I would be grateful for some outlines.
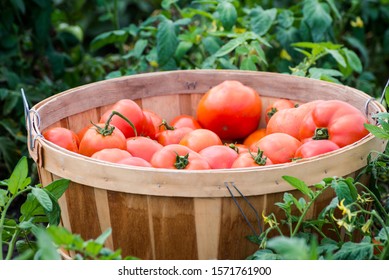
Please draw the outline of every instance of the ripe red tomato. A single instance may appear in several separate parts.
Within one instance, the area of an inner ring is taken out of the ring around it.
[[[188,133],[183,137],[179,143],[180,144],[188,147],[192,150],[196,152],[198,152],[205,148],[209,146],[217,145],[221,145],[223,144],[221,140],[218,135],[214,132],[210,130],[206,129],[196,129]]]
[[[328,100],[317,104],[303,120],[300,129],[300,139],[303,141],[307,139],[312,139],[319,140],[327,139],[332,141],[341,147],[351,144],[361,139],[369,133],[364,126],[368,121],[363,113],[353,106],[343,101],[337,100]]]
[[[267,135],[257,142],[250,147],[250,151],[257,152],[259,148],[264,154],[266,156],[270,159],[272,163],[276,164],[290,162],[294,158],[296,150],[301,146],[301,142],[288,134],[284,133],[274,133]]]
[[[209,162],[208,164],[207,160],[197,153],[193,151],[189,148],[185,146],[177,144],[172,144],[163,147],[163,148],[155,153],[150,161],[153,167],[160,168],[175,169],[198,170],[210,169]]]
[[[290,135],[299,140],[300,140],[300,134],[299,136],[301,124],[306,115],[309,114],[317,104],[321,102],[319,99],[318,101],[314,101],[302,104],[296,108],[292,108],[281,110],[274,114],[270,119],[267,125],[266,130],[266,134],[270,134],[278,132],[282,133],[286,133]]]
[[[110,125],[108,131],[106,128],[106,124],[101,123],[96,125],[97,127],[93,126],[88,129],[85,133],[80,143],[79,148],[79,153],[86,156],[92,156],[96,152],[108,148],[116,148],[126,150],[126,139],[123,133],[118,129]],[[100,130],[97,128],[99,126]]]
[[[215,145],[204,148],[198,153],[205,158],[208,162],[210,166],[212,169],[216,169],[231,168],[232,165],[235,160],[238,156],[238,153],[234,150],[227,146],[223,145]]]
[[[156,136],[159,131],[159,126],[161,125],[162,121],[162,117],[153,111],[145,109],[143,109],[143,113],[145,117],[145,123],[142,134],[143,136],[147,136],[153,139],[156,139]]]
[[[258,129],[253,132],[244,139],[243,144],[248,147],[249,147],[256,142],[257,142],[266,135],[266,128],[261,128],[259,129]]]
[[[302,158],[307,158],[326,153],[339,149],[339,146],[333,142],[329,140],[312,140],[304,143],[297,149],[294,157],[295,159]]]
[[[60,127],[54,127],[47,130],[43,133],[44,138],[49,141],[57,145],[70,151],[78,153],[79,151],[79,139],[76,133],[66,128]]]
[[[267,124],[272,116],[277,112],[284,109],[295,108],[295,105],[291,100],[282,98],[276,100],[267,107],[265,111],[265,118],[266,124]]]
[[[125,158],[117,162],[119,164],[123,164],[133,166],[151,167],[153,166],[149,163],[149,162],[142,158],[136,157],[128,157],[130,158]]]
[[[137,137],[132,137],[127,139],[127,151],[129,152],[135,157],[143,158],[145,160],[149,162],[150,161],[152,156],[156,151],[160,150],[163,146],[155,140],[149,138],[147,137],[139,136]]]
[[[188,127],[189,127],[193,129],[198,129],[202,128],[198,121],[192,116],[184,114],[183,114],[176,116],[170,123],[170,125],[175,128]]]
[[[262,102],[258,92],[251,88],[242,84],[241,82],[232,80],[227,80],[210,89],[201,99],[197,108],[197,120],[203,128],[211,130],[217,134],[221,139],[228,140],[232,140],[245,138],[258,127],[261,118]]]
[[[116,163],[126,158],[131,158],[132,156],[128,151],[116,148],[108,148],[95,152],[92,156],[91,154],[91,158]]]
[[[178,144],[185,135],[192,131],[193,131],[193,129],[189,127],[183,127],[175,129],[175,128],[169,126],[164,122],[165,127],[169,128],[166,130],[160,131],[156,136],[157,141],[164,146],[172,144]]]
[[[114,111],[118,112],[128,119],[132,123],[136,129],[136,133],[128,122],[124,119],[116,115],[112,117],[111,124],[116,127],[122,131],[126,138],[137,136],[138,134],[140,135],[143,130],[145,119],[143,112],[141,108],[137,103],[132,100],[128,99],[122,99],[117,102],[108,110],[103,114],[100,120],[100,123],[106,123],[110,117],[112,112]]]
[[[232,168],[254,167],[269,165],[273,164],[271,160],[265,156],[264,156],[262,151],[258,151],[257,153],[254,153],[250,151],[239,154],[238,158],[234,161],[231,167]]]

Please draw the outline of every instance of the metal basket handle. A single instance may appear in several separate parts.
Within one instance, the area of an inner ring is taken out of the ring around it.
[[[40,138],[44,136],[41,134],[39,129],[40,125],[40,118],[39,114],[36,110],[32,109],[29,108],[29,105],[23,88],[22,87],[21,92],[21,93],[23,101],[25,118],[26,125],[26,129],[28,134],[29,143],[28,144],[31,151],[33,151],[35,147],[35,139]]]
[[[247,198],[236,186],[234,182],[224,182],[225,186],[229,192],[234,202],[238,208],[240,212],[244,218],[249,227],[255,236],[258,237],[262,232],[261,219],[256,209],[255,208]],[[239,194],[249,206],[251,208],[255,215],[257,222],[259,230],[259,232],[256,231],[254,226],[251,223],[237,200],[230,188],[231,185]]]

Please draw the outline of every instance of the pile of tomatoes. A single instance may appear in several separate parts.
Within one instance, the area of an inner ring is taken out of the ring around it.
[[[356,142],[368,134],[364,125],[368,119],[357,109],[348,103],[338,100],[320,100],[299,104],[283,98],[276,100],[266,108],[265,115],[266,128],[259,128],[262,112],[262,100],[258,92],[238,81],[227,80],[212,88],[203,95],[197,107],[196,117],[184,114],[177,116],[169,123],[161,116],[151,110],[143,109],[131,99],[121,99],[102,115],[98,123],[92,123],[80,131],[76,132],[60,127],[50,128],[43,133],[44,138],[70,151],[100,160],[127,165],[159,168],[197,170],[254,167],[291,162],[303,158],[308,158],[333,151]]]

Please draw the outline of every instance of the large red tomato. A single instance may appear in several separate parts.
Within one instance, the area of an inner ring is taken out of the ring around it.
[[[266,127],[266,134],[279,133],[287,133],[295,138],[300,140],[300,134],[299,136],[301,124],[306,115],[310,113],[317,104],[321,102],[320,100],[317,101],[313,101],[306,103],[300,105],[299,107],[280,110],[273,115],[270,119]]]
[[[122,150],[126,150],[126,139],[123,133],[118,129],[113,126],[108,126],[104,123],[100,123],[95,126],[91,126],[85,133],[80,143],[79,148],[79,153],[86,156],[92,156],[96,152],[108,148],[117,148]]]
[[[186,146],[193,150],[193,151],[198,152],[207,147],[215,145],[221,145],[223,144],[221,140],[218,135],[214,132],[210,130],[206,129],[195,129],[188,133],[180,140],[179,144]]]
[[[303,158],[307,158],[319,155],[333,151],[339,149],[339,146],[333,142],[329,140],[311,140],[313,141],[308,141],[304,143],[296,150],[295,157],[296,159]]]
[[[295,155],[296,150],[301,146],[301,142],[295,138],[288,134],[284,133],[273,133],[264,137],[250,147],[250,151],[257,152],[259,148],[264,154],[264,155],[270,159],[272,163],[277,164],[282,163],[291,162]]]
[[[300,139],[303,141],[311,139],[321,140],[326,139],[330,140],[337,144],[339,147],[343,147],[359,140],[369,133],[363,125],[368,122],[367,119],[363,113],[353,106],[343,101],[337,100],[327,100],[329,101],[324,101],[316,105],[312,111],[303,119],[300,129]]]
[[[70,151],[78,153],[79,149],[79,139],[76,133],[66,128],[60,127],[54,127],[47,130],[43,133],[44,138],[49,141],[57,145]]]
[[[162,147],[163,148],[155,153],[150,161],[153,167],[160,168],[176,169],[199,170],[210,169],[209,164],[206,159],[197,153],[193,151],[189,148],[185,146],[177,144],[173,144]]]
[[[151,110],[145,109],[143,109],[143,113],[145,117],[145,122],[143,130],[142,136],[147,136],[153,139],[156,139],[156,136],[159,131],[159,128],[162,123],[162,117],[160,116],[155,112]]]
[[[103,114],[100,120],[100,123],[105,123],[112,117],[111,124],[116,127],[122,131],[126,138],[137,136],[138,134],[141,135],[144,127],[145,118],[143,112],[141,108],[137,103],[132,100],[128,99],[122,99],[117,102],[108,110]],[[123,118],[117,115],[113,116],[113,118],[111,115],[113,111],[117,112],[121,114],[126,118],[134,125],[135,129]]]
[[[240,139],[244,138],[257,129],[261,117],[262,103],[259,93],[250,87],[243,85],[240,81],[227,80],[210,89],[201,99],[197,108],[197,119],[202,127],[214,131],[222,139],[229,140]]]
[[[145,159],[146,161],[150,161],[152,156],[156,151],[160,150],[163,146],[155,140],[149,138],[147,137],[139,136],[137,137],[132,137],[127,139],[127,151],[131,153],[134,157],[137,157]]]
[[[231,168],[232,165],[238,156],[238,152],[234,150],[227,146],[223,145],[212,145],[201,150],[199,153],[201,155],[207,160],[209,164],[212,169],[216,169]]]

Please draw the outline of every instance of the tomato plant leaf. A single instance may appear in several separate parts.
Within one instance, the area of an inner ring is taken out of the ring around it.
[[[267,249],[262,249],[255,252],[255,253],[247,258],[247,260],[280,260],[282,259],[281,256],[275,253],[271,250]]]
[[[377,239],[382,242],[387,242],[389,239],[388,234],[387,236],[387,232],[389,232],[389,227],[384,227],[383,229],[382,227],[378,234]]]
[[[70,180],[66,179],[59,179],[54,181],[45,187],[45,190],[49,192],[57,200],[62,196],[69,186]]]
[[[99,237],[95,239],[95,242],[99,244],[103,245],[107,239],[111,234],[113,229],[109,228],[103,232]]]
[[[347,60],[348,65],[354,70],[359,73],[361,73],[363,69],[361,61],[355,52],[346,48],[344,48],[343,51],[345,56]]]
[[[19,161],[13,171],[9,179],[8,184],[8,188],[9,192],[13,195],[17,193],[19,189],[23,188],[23,183],[25,183],[27,178],[28,172],[27,158],[24,155]]]
[[[258,41],[252,41],[251,44],[251,46],[256,52],[261,61],[266,65],[268,65],[268,63],[266,59],[266,56],[264,51],[260,45]]]
[[[366,237],[360,243],[348,242],[344,243],[340,250],[338,251],[333,255],[334,259],[343,260],[367,260],[372,258],[373,254],[374,245],[370,242],[367,240],[371,238],[370,237],[366,238]]]
[[[256,7],[255,9],[251,10],[250,15],[250,23],[253,31],[260,36],[265,35],[269,30],[273,24],[276,18],[277,13],[277,9],[273,8],[268,10],[264,10],[260,7]]]
[[[53,204],[48,194],[45,190],[38,187],[34,188],[33,188],[31,193],[32,193],[35,198],[37,199],[40,204],[45,210],[50,212],[53,208]]]
[[[299,260],[305,260],[310,259],[310,249],[306,242],[304,238],[298,238],[294,237],[290,238],[283,236],[278,236],[271,239],[267,241],[267,248],[270,248],[278,254],[282,256],[282,259]]]
[[[342,55],[338,50],[326,49],[326,50],[337,62],[337,63],[343,67],[347,67],[346,61],[344,57]]]
[[[223,1],[222,3],[221,1],[217,7],[217,11],[219,14],[220,20],[225,30],[230,31],[235,24],[237,19],[237,12],[234,5],[233,4],[229,2]]]
[[[178,44],[178,40],[176,32],[174,23],[170,19],[165,18],[159,23],[158,27],[157,36],[157,44],[158,64],[161,66],[165,65],[173,56],[176,50]]]
[[[297,189],[304,194],[307,195],[312,198],[313,197],[313,193],[311,189],[305,184],[305,182],[297,178],[290,176],[285,175],[281,177],[289,183],[289,184]]]
[[[367,130],[375,136],[375,137],[383,139],[389,139],[389,132],[386,131],[380,127],[370,124],[365,123],[364,126]]]
[[[294,20],[294,15],[292,11],[287,9],[285,10],[284,10],[280,13],[279,14],[277,18],[280,26],[286,29],[290,28],[293,24]]]
[[[245,70],[256,71],[257,70],[256,66],[252,59],[249,57],[245,57],[242,61],[241,66],[240,64],[240,68],[241,70]]]
[[[328,4],[324,3],[321,3],[317,0],[305,0],[303,8],[303,17],[307,24],[310,28],[311,32],[310,32],[315,42],[322,40],[326,30],[330,27],[332,23],[332,19],[328,11],[329,9]]]
[[[219,49],[214,55],[216,57],[221,57],[231,52],[239,46],[245,42],[245,38],[241,36],[238,37],[233,39],[228,42]]]
[[[125,30],[113,30],[115,31],[110,31],[100,34],[96,37],[94,38],[90,44],[90,48],[92,52],[93,52],[107,45],[117,43],[123,43],[127,40],[129,33]]]
[[[331,184],[331,186],[334,190],[337,196],[339,201],[340,201],[344,200],[344,204],[347,205],[355,201],[356,199],[356,193],[355,195],[356,190],[354,185],[350,186],[345,180],[334,180]]]

